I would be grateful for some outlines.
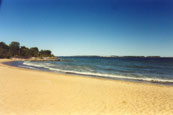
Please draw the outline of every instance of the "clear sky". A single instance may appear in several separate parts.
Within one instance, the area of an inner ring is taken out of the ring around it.
[[[3,0],[0,4],[0,41],[4,41],[8,44],[12,41],[19,41],[20,43],[29,47],[37,46],[41,49],[51,49],[56,56],[73,55],[142,55],[146,56],[150,55],[173,56],[173,0]]]

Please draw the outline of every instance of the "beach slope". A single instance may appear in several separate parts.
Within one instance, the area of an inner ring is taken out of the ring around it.
[[[6,65],[2,64],[2,62],[9,61],[11,60],[0,60],[0,115],[70,115],[68,114],[75,115],[126,115],[173,115],[173,86],[169,86],[156,84],[152,84],[140,83],[121,81],[93,78],[90,77],[64,74],[59,74],[26,69],[19,68]]]

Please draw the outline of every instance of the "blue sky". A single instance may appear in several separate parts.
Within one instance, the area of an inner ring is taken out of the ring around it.
[[[2,0],[0,8],[0,40],[9,43],[12,41],[19,41],[23,45],[30,47],[37,46],[41,49],[51,49],[56,56],[72,55],[140,55],[146,56],[150,55],[173,56],[173,0]]]

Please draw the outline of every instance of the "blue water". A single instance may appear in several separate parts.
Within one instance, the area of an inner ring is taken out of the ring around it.
[[[57,62],[49,61],[44,61],[46,62],[40,61],[31,61],[19,62],[15,62],[15,65],[18,66],[27,68],[43,70],[56,72],[60,72],[76,74],[85,75],[95,77],[108,78],[115,79],[130,80],[143,81],[152,82],[169,83],[173,83],[173,59],[171,58],[119,58],[99,57],[60,57],[61,60],[64,60],[62,61],[55,61]]]

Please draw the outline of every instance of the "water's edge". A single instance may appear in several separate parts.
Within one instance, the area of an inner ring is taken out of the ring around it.
[[[139,79],[134,77],[134,78],[129,77],[125,76],[118,76],[117,74],[116,78],[114,75],[114,77],[108,76],[103,76],[98,74],[98,75],[83,74],[75,72],[69,72],[71,71],[67,72],[50,70],[50,69],[42,67],[37,67],[25,65],[23,63],[22,65],[20,64],[26,61],[12,61],[10,62],[4,62],[2,63],[10,66],[12,66],[22,68],[34,70],[43,71],[57,73],[69,74],[74,75],[84,76],[89,77],[93,77],[103,79],[118,80],[124,81],[128,81],[142,83],[149,83],[156,84],[167,85],[171,85],[172,87],[173,83],[173,80],[156,79],[149,78],[145,79]]]

